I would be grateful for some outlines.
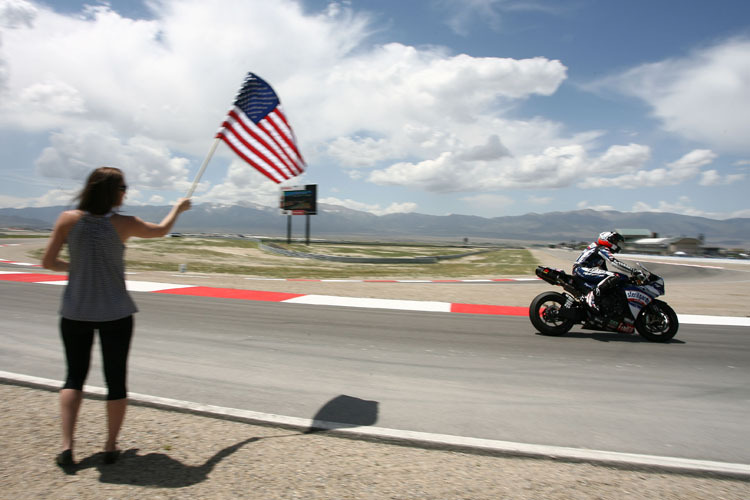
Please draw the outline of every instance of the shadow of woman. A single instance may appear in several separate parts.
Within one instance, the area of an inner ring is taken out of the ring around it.
[[[243,446],[249,443],[258,441],[263,438],[253,437],[222,449],[200,466],[194,466],[186,465],[162,453],[151,453],[144,455],[138,455],[138,449],[131,449],[123,451],[115,464],[107,465],[103,464],[103,453],[97,453],[86,458],[79,463],[76,469],[97,468],[101,474],[100,481],[104,483],[137,485],[149,487],[178,488],[194,485],[205,480],[217,464],[234,453]]]

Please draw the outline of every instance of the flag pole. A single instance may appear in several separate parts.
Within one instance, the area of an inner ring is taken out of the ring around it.
[[[185,198],[190,198],[192,195],[198,183],[206,168],[208,163],[212,157],[221,139],[218,136],[213,143],[198,172],[194,180],[192,185],[186,194]]]

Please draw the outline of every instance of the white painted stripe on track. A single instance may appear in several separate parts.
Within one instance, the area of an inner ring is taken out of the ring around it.
[[[286,303],[354,307],[419,311],[434,312],[450,312],[451,304],[444,302],[385,299],[365,298],[343,297],[323,295],[306,295],[282,301]]]
[[[159,408],[193,412],[216,417],[230,417],[242,419],[248,422],[297,428],[304,431],[313,428],[325,429],[332,433],[340,433],[355,437],[387,439],[419,445],[428,445],[456,449],[513,454],[518,455],[585,461],[595,463],[646,466],[689,472],[709,472],[750,477],[750,464],[733,463],[587,449],[533,444],[394,429],[371,426],[360,426],[352,424],[348,428],[339,423],[330,422],[251,411],[129,392],[127,397],[132,401]],[[8,372],[0,371],[0,380],[55,390],[61,387],[62,382],[49,379]],[[108,392],[103,388],[86,385],[83,390],[89,394],[104,396]]]
[[[143,281],[138,281],[126,280],[126,287],[128,291],[137,292],[153,292],[169,290],[173,289],[190,288],[196,287],[196,285],[174,284]],[[67,285],[68,281],[66,280],[58,280],[54,281],[39,281],[34,283],[40,284],[55,285]]]
[[[175,284],[161,283],[145,281],[138,281],[126,280],[126,286],[128,291],[145,292],[153,292],[173,289],[192,288],[196,287],[196,285]]]
[[[741,326],[750,327],[750,317],[731,317],[719,316],[697,315],[678,314],[678,319],[680,323],[688,324],[701,325],[730,326]]]

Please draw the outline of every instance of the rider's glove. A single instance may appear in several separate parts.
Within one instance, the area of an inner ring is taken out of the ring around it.
[[[636,270],[633,276],[634,280],[638,283],[642,283],[646,281],[647,279],[647,275],[643,272],[639,270]]]

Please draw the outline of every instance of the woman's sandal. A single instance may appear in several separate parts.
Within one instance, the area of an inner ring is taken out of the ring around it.
[[[120,450],[112,450],[114,451],[109,451],[105,452],[104,457],[104,463],[109,465],[110,464],[114,464],[118,459],[120,454]]]
[[[74,465],[73,455],[71,449],[66,449],[57,455],[56,460],[57,465],[63,467],[68,467]]]

